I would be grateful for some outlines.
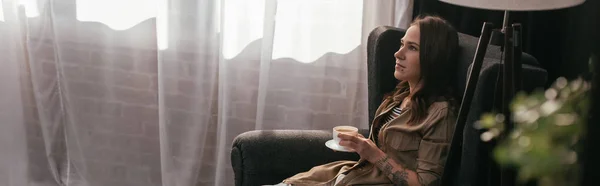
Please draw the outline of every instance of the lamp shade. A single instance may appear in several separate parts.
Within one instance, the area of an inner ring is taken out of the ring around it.
[[[492,10],[513,11],[525,11],[548,10],[559,9],[566,8],[578,5],[584,2],[586,0],[440,0],[440,1],[456,5],[467,7],[475,8]]]

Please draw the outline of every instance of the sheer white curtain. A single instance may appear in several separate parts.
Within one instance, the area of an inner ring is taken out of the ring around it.
[[[245,131],[260,129],[328,129],[337,125],[367,126],[366,79],[366,39],[371,29],[381,25],[407,26],[412,13],[411,0],[385,1],[335,0],[124,0],[4,0],[0,5],[0,59],[0,178],[0,185],[19,186],[31,185],[48,186],[58,185],[89,186],[123,185],[132,186],[160,185],[167,186],[216,185],[233,185],[233,175],[229,161],[231,144],[234,137]]]

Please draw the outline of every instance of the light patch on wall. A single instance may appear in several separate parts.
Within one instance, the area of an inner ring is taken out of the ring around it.
[[[241,52],[252,42],[262,39],[272,39],[272,47],[262,45],[262,50],[272,49],[271,59],[286,58],[292,58],[304,63],[310,63],[327,53],[348,53],[361,44],[362,33],[363,0],[308,0],[304,1],[292,0],[282,0],[276,1],[276,10],[271,12],[268,7],[273,5],[264,0],[225,0],[221,6],[222,15],[220,31],[223,37],[223,54],[226,59],[232,59]],[[274,20],[274,29],[268,26]]]
[[[37,0],[20,0],[19,3],[20,5],[24,6],[25,10],[25,15],[28,17],[35,17],[39,16],[40,13],[39,12]]]
[[[162,0],[157,3],[157,9],[158,11],[156,20],[157,34],[157,41],[158,49],[161,50],[166,50],[168,47],[168,34],[169,36],[168,29],[168,4],[166,0]]]
[[[18,3],[18,5],[23,6],[23,7],[25,10],[25,15],[28,17],[36,17],[40,15],[37,0],[21,0],[17,1]],[[5,22],[3,1],[0,0],[0,22]]]
[[[222,28],[221,32],[223,37],[223,54],[226,59],[231,59],[237,55],[250,43],[263,37],[263,31],[265,15],[265,0],[255,0],[251,1],[245,0],[226,0],[220,4],[221,11],[223,11],[223,19],[221,23]]]
[[[285,58],[292,58],[304,63],[308,63],[313,62],[328,52],[339,53],[347,53],[351,51],[361,44],[362,28],[363,0],[338,0],[316,1],[301,1],[290,0],[279,2],[277,8],[272,59]]]
[[[115,30],[123,30],[128,29],[143,21],[157,16],[158,10],[157,11],[158,4],[158,0],[104,0],[100,1],[96,0],[77,0],[76,3],[77,20],[81,21],[96,22],[102,23]]]
[[[0,22],[4,22],[6,20],[4,20],[3,5],[2,6],[3,2],[1,0],[0,3]]]
[[[162,50],[167,49],[168,37],[168,26],[168,7],[167,0],[104,0],[100,1],[96,0],[77,0],[76,4],[77,20],[84,22],[97,22],[102,23],[115,30],[126,30],[148,19],[156,17],[157,33],[157,40],[158,48]]]

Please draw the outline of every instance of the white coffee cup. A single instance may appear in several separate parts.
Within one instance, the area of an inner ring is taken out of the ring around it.
[[[335,143],[336,144],[340,147],[344,149],[349,150],[349,149],[339,145],[340,139],[338,136],[339,133],[342,133],[352,135],[356,135],[358,132],[358,128],[351,126],[337,126],[333,128],[333,139]]]

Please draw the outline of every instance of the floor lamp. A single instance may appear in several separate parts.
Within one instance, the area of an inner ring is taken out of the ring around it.
[[[467,87],[464,94],[463,99],[472,99],[475,84],[476,85],[487,47],[490,42],[490,39],[495,40],[499,38],[503,38],[502,47],[504,58],[502,92],[503,90],[502,103],[502,111],[506,118],[511,118],[509,108],[509,103],[517,92],[521,90],[522,86],[522,78],[521,80],[522,66],[521,58],[522,50],[522,32],[520,23],[509,23],[509,15],[510,11],[537,11],[561,9],[575,6],[583,3],[586,0],[439,0],[442,2],[466,7],[490,10],[497,10],[504,11],[504,17],[503,24],[501,29],[494,29],[492,24],[487,22],[484,23],[477,48],[474,56],[472,69],[469,73],[467,83]],[[516,182],[516,175],[514,171],[504,169],[501,173],[501,186],[513,186]],[[512,130],[513,124],[511,120],[507,119],[506,131]],[[466,118],[467,111],[459,110],[459,118]],[[464,121],[459,121],[457,127],[464,126]]]

